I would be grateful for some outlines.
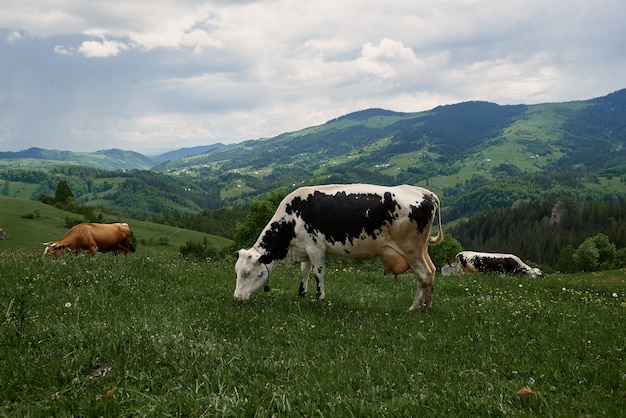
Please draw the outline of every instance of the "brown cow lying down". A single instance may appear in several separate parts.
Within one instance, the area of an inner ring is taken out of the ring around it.
[[[45,243],[46,247],[43,254],[58,255],[65,251],[72,251],[76,254],[84,250],[89,251],[95,257],[97,252],[108,252],[113,251],[116,256],[123,252],[128,255],[129,250],[134,252],[135,248],[131,241],[131,232],[128,224],[124,223],[105,224],[91,223],[81,223],[71,228],[63,237],[56,241]]]

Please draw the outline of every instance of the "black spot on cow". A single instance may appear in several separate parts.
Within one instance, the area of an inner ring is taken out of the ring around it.
[[[280,221],[272,222],[268,229],[267,229],[259,246],[265,250],[265,254],[260,257],[259,261],[264,264],[268,264],[275,260],[283,260],[287,255],[290,242],[296,236],[295,231],[295,220],[286,221],[281,219]]]
[[[338,192],[334,194],[327,194],[316,191],[304,198],[296,197],[286,206],[286,213],[301,217],[309,234],[313,236],[320,232],[330,244],[340,243],[346,245],[349,241],[350,245],[363,234],[376,238],[380,233],[383,226],[391,224],[397,217],[396,209],[400,207],[390,192],[386,192],[383,196],[373,193],[354,193]]]
[[[410,208],[409,219],[417,224],[417,232],[421,234],[430,224],[431,226],[433,216],[434,216],[436,204],[433,199],[432,195],[425,195],[422,201],[419,206],[415,206],[411,205]]]
[[[302,297],[306,296],[306,292],[307,293],[304,289],[304,284],[301,282],[300,281],[298,296]]]

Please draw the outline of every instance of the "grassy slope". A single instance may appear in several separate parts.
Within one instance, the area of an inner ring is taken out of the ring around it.
[[[13,182],[3,181],[2,188],[7,187],[8,183],[8,196],[11,197],[23,199],[32,199],[36,193],[39,188],[38,184],[19,182]]]
[[[444,197],[443,189],[453,187],[468,180],[474,175],[479,175],[490,181],[496,180],[490,170],[503,164],[512,164],[518,168],[524,173],[532,173],[544,171],[546,166],[563,155],[554,143],[562,137],[563,133],[560,129],[570,111],[578,110],[588,105],[582,102],[573,102],[569,103],[537,105],[529,106],[525,116],[516,120],[512,125],[505,129],[502,136],[486,142],[479,151],[472,153],[458,163],[461,167],[459,173],[449,176],[440,176],[428,180],[428,186],[431,190],[440,193],[440,197]],[[592,191],[606,192],[611,189],[617,196],[626,193],[626,184],[618,178],[609,178],[598,176],[598,183],[584,182],[585,187]],[[550,153],[542,153],[538,155],[532,152],[533,145],[527,145],[528,141],[535,141],[544,149],[549,149]],[[388,174],[393,174],[390,169]]]
[[[626,287],[625,272],[549,276],[541,280],[481,276],[465,277],[438,277],[432,310],[406,313],[416,287],[410,274],[383,278],[380,263],[373,272],[361,264],[331,265],[327,274],[327,301],[296,298],[298,266],[280,266],[273,272],[271,293],[258,292],[246,305],[232,302],[234,257],[211,265],[190,263],[152,248],[124,259],[73,257],[42,263],[39,252],[0,253],[0,310],[4,314],[0,327],[0,415],[151,416],[527,416],[619,416],[626,409],[626,375],[624,322]],[[526,394],[516,393],[527,386]]]
[[[0,251],[23,249],[39,249],[43,250],[42,243],[60,238],[68,229],[65,225],[65,217],[79,218],[79,215],[60,210],[54,207],[37,202],[21,199],[0,197],[0,227],[10,235],[10,239],[5,241],[0,240]],[[142,245],[156,245],[160,242],[165,243],[159,245],[164,251],[177,252],[180,246],[190,240],[200,242],[206,238],[210,245],[221,248],[229,245],[233,242],[227,239],[198,232],[151,223],[107,216],[103,222],[128,222],[137,241],[139,252]],[[23,216],[39,214],[33,219],[28,219]]]
[[[8,159],[0,160],[0,169],[12,169],[35,170],[48,170],[63,164],[68,164],[67,161],[52,160],[48,160],[29,158],[19,158],[17,159]]]
[[[131,151],[115,150],[109,150],[93,152],[79,152],[61,151],[40,149],[38,153],[38,157],[31,156],[23,158],[17,157],[20,153],[7,153],[12,154],[11,158],[5,156],[0,156],[0,169],[18,169],[35,170],[50,169],[60,165],[66,165],[71,164],[94,167],[98,167],[111,170],[120,169],[142,169],[147,170],[154,166],[156,162],[149,158],[137,153]],[[25,154],[30,154],[27,150]]]
[[[460,168],[459,172],[449,176],[443,175],[424,180],[423,185],[444,196],[443,189],[452,188],[468,180],[476,174],[490,181],[496,180],[492,170],[502,164],[512,164],[523,173],[543,172],[552,163],[563,156],[557,143],[563,136],[562,125],[573,113],[590,105],[586,102],[569,102],[567,103],[551,103],[528,106],[526,113],[505,128],[500,136],[486,141],[482,144],[470,150],[454,164]],[[438,158],[437,154],[430,153],[425,149],[396,155],[377,167],[368,166],[364,168],[392,176],[412,166],[419,168],[424,155],[428,154],[433,158]],[[375,155],[387,139],[380,139],[358,150],[353,150],[347,154],[339,154],[332,158],[319,160],[314,176],[324,176],[329,168],[352,161],[364,156]],[[322,133],[329,130],[340,130],[359,125],[362,121],[351,119],[344,119],[282,135],[283,139],[297,140],[302,136],[313,133]],[[374,117],[367,120],[364,127],[386,126],[403,118],[414,117],[418,114],[412,114]],[[236,196],[253,190],[237,181],[222,190],[222,196]],[[273,170],[269,165],[266,169],[253,171],[242,168],[238,173],[262,177]],[[308,154],[294,160],[294,164],[309,163],[318,159],[316,154]],[[626,184],[615,181],[610,185],[619,193],[626,193]],[[182,165],[193,164],[193,156],[189,160],[176,162]],[[222,163],[209,163],[217,170]],[[231,152],[228,146],[219,151],[225,153]],[[253,140],[250,144],[240,144],[244,148],[256,143]],[[592,184],[585,184],[591,189],[597,188]]]

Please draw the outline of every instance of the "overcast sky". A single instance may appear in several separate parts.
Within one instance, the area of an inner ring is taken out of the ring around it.
[[[0,0],[0,151],[18,151],[34,146],[50,149],[84,151],[119,148],[151,155],[178,148],[270,137],[322,123],[350,112],[375,107],[404,112],[427,111],[435,106],[479,99],[500,104],[530,104],[587,99],[601,96],[626,87],[626,6],[623,0],[352,0],[295,1],[291,0],[88,0]]]

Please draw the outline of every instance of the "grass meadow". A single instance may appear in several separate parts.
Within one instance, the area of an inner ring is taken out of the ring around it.
[[[73,219],[80,219],[81,215],[65,211],[45,204],[24,199],[4,197],[0,196],[0,227],[10,236],[10,240],[0,241],[0,252],[19,249],[27,251],[36,249],[43,253],[44,247],[42,243],[59,239],[70,229],[66,224],[66,218]],[[201,242],[206,239],[208,245],[218,248],[223,248],[233,244],[231,240],[218,236],[205,234],[200,232],[153,223],[107,215],[101,222],[107,223],[118,222],[128,222],[133,233],[134,244],[141,250],[153,249],[174,254],[178,253],[181,245],[185,245],[188,241]],[[0,270],[0,278],[3,276]]]
[[[273,272],[270,292],[258,291],[248,303],[234,303],[234,257],[208,264],[186,260],[171,253],[145,247],[126,258],[101,253],[97,258],[68,256],[43,262],[40,251],[14,250],[0,252],[0,416],[330,416],[387,417],[410,416],[622,416],[626,408],[626,271],[573,275],[551,275],[539,280],[493,276],[437,277],[432,309],[407,313],[415,292],[413,275],[383,276],[381,263],[344,263],[331,259],[327,273],[325,301],[297,297],[299,266],[280,266]]]

